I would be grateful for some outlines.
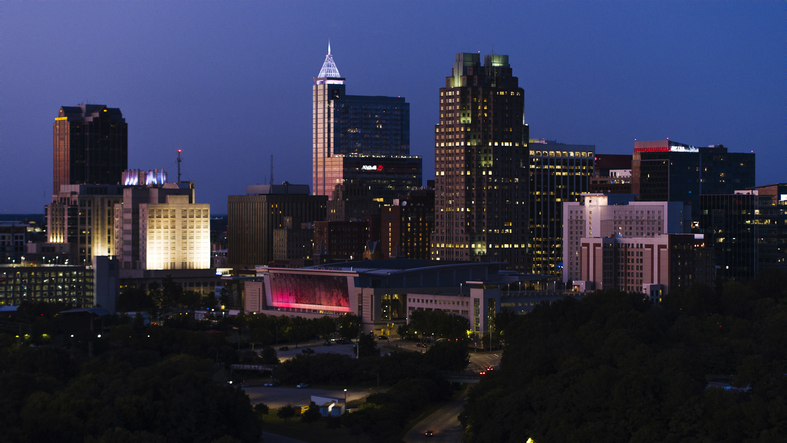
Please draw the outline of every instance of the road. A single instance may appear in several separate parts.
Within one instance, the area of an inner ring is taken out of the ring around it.
[[[404,442],[418,442],[423,441],[444,442],[461,443],[463,436],[463,430],[459,421],[458,417],[464,406],[467,390],[462,395],[462,396],[450,402],[443,407],[421,421],[414,426],[404,437]],[[432,437],[425,437],[425,430],[430,430],[434,433]]]

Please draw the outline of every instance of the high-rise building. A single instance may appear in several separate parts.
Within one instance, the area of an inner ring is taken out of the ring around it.
[[[123,189],[123,201],[114,205],[114,216],[115,254],[120,261],[123,277],[130,274],[124,271],[166,270],[184,270],[207,269],[211,268],[210,237],[210,204],[195,204],[194,185],[191,181],[140,186],[128,186]],[[139,171],[127,171],[123,181],[132,176],[139,176]]]
[[[559,143],[552,141],[531,141],[529,156],[529,177],[530,181],[529,192],[529,251],[532,255],[532,274],[561,276],[563,266],[563,202],[578,202],[581,194],[588,191],[590,178],[593,174],[595,146],[591,145],[574,145]]]
[[[720,281],[729,279],[743,281],[753,278],[758,272],[759,255],[758,232],[760,227],[757,223],[758,213],[758,194],[750,189],[728,194],[704,194],[699,197],[699,229],[713,248],[714,254],[714,263],[716,267],[716,278]]]
[[[53,125],[53,194],[58,195],[61,185],[76,184],[120,184],[121,174],[128,166],[128,127],[126,122],[118,108],[109,108],[104,105],[83,104],[73,107],[61,107]]]
[[[632,193],[638,194],[638,201],[681,201],[692,206],[692,221],[697,222],[699,218],[699,196],[703,194],[731,194],[736,190],[755,186],[755,153],[729,153],[725,147],[721,145],[699,148],[667,140],[659,141],[636,141],[632,162]]]
[[[434,189],[423,189],[408,193],[400,199],[396,199],[392,205],[387,205],[382,208],[381,219],[381,245],[383,258],[430,259],[430,237],[434,227]]]
[[[416,187],[420,187],[420,157],[410,157],[410,125],[409,104],[401,97],[365,96],[347,95],[345,91],[345,79],[341,77],[333,59],[329,45],[324,63],[313,85],[313,194],[331,197],[334,186],[346,183],[348,169],[353,172],[353,166],[345,165],[346,157],[362,156],[403,157],[419,164],[417,176],[411,171],[402,171],[402,178],[394,177],[393,187],[397,187],[396,180],[418,179]],[[360,161],[365,165],[375,165],[379,160],[365,159]],[[372,170],[360,170],[367,173]]]
[[[431,257],[436,260],[463,261],[506,261],[513,269],[527,269],[528,202],[528,128],[524,122],[524,92],[513,75],[506,55],[493,54],[484,56],[484,64],[480,64],[480,55],[475,53],[458,53],[455,58],[452,75],[446,78],[446,86],[439,91],[440,117],[435,129],[435,229],[432,235]]]
[[[53,201],[45,207],[47,234],[47,244],[70,244],[71,254],[75,261],[70,264],[90,265],[94,256],[109,256],[114,254],[114,205],[123,202],[123,188],[118,185],[62,185],[58,193],[53,196]]]
[[[284,228],[286,222],[298,227],[303,223],[325,220],[327,197],[310,195],[308,185],[292,185],[286,182],[281,185],[247,185],[247,195],[232,195],[228,197],[228,262],[231,267],[253,267],[257,265],[268,265],[274,258],[274,230]]]
[[[651,238],[661,234],[689,232],[690,222],[688,207],[681,202],[634,202],[635,194],[614,194],[588,193],[582,195],[579,202],[566,202],[563,206],[563,281],[567,282],[581,279],[581,264],[580,260],[581,242],[583,238],[603,238],[607,237],[630,238]]]
[[[783,269],[787,268],[787,183],[779,183],[777,184],[758,186],[752,189],[758,194],[758,207],[755,211],[757,216],[759,256],[759,269],[778,268]]]

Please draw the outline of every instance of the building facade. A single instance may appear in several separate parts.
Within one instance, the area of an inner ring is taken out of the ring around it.
[[[338,184],[344,183],[344,166],[341,161],[335,161],[335,157],[366,156],[399,157],[410,155],[410,119],[409,104],[402,97],[362,96],[347,95],[345,91],[345,79],[341,77],[333,59],[329,45],[326,57],[318,76],[314,78],[312,90],[313,96],[313,166],[313,194],[331,197],[334,187]],[[420,181],[415,187],[421,187]]]
[[[583,192],[588,192],[590,179],[593,175],[595,146],[591,145],[571,145],[548,141],[531,142],[529,156],[529,177],[530,181],[529,192],[529,251],[532,255],[532,265],[531,272],[535,274],[561,276],[563,269],[563,203],[568,202],[577,202]]]
[[[114,206],[123,202],[123,188],[118,185],[62,185],[50,204],[45,207],[45,212],[47,231],[47,244],[70,244],[70,255],[75,261],[70,264],[90,264],[94,256],[109,256],[115,254]]]
[[[651,238],[661,234],[690,232],[689,208],[681,202],[636,202],[634,194],[614,194],[588,193],[582,194],[580,202],[566,202],[563,206],[563,282],[569,282],[582,279],[580,269],[580,244],[583,238],[596,237]]]
[[[504,261],[516,269],[527,269],[528,203],[528,129],[524,122],[524,91],[514,76],[506,55],[486,55],[482,66],[479,53],[461,53],[456,55],[451,77],[447,77],[445,87],[439,89],[440,111],[439,123],[435,126],[435,228],[431,240],[432,259],[454,261]]]
[[[325,220],[327,197],[310,195],[308,185],[292,185],[286,182],[281,185],[252,185],[247,187],[247,195],[228,196],[228,262],[230,266],[240,268],[253,268],[257,265],[266,265],[274,260],[273,249],[273,240],[274,230],[285,227],[285,218],[290,217],[292,226],[299,226],[303,223]]]
[[[191,181],[158,185],[130,186],[123,189],[123,201],[114,206],[115,254],[120,261],[122,271],[206,269],[211,268],[210,231],[210,204],[195,204],[194,185]]]
[[[82,104],[74,107],[61,107],[53,125],[53,194],[58,195],[61,185],[78,184],[120,184],[122,172],[128,168],[128,127],[126,122],[118,108],[109,108],[104,105]]]
[[[617,236],[601,238],[585,238],[581,239],[580,258],[580,280],[591,283],[598,290],[616,289],[627,292],[639,292],[651,295],[654,287],[658,287],[659,294],[667,294],[671,289],[699,282],[711,285],[713,281],[712,249],[707,246],[701,234],[660,234],[654,237],[622,238]]]
[[[434,189],[424,189],[417,191],[413,191],[399,199],[394,200],[394,204],[382,207],[381,217],[381,234],[380,238],[383,258],[429,259],[431,234],[434,228]]]
[[[716,278],[720,281],[729,279],[733,280],[744,281],[755,277],[759,270],[759,226],[757,222],[759,209],[758,193],[750,189],[730,194],[706,194],[699,197],[700,213],[699,228],[713,248],[714,261],[716,268]]]
[[[638,194],[638,201],[681,201],[692,207],[692,220],[696,223],[699,219],[700,211],[699,196],[703,194],[731,194],[736,190],[755,186],[755,155],[751,153],[731,153],[722,145],[699,148],[667,140],[661,141],[636,141],[632,162],[632,193]]]

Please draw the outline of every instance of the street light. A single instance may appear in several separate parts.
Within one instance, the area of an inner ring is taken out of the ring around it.
[[[345,387],[344,392],[344,400],[345,408],[346,410],[347,400],[347,390]]]

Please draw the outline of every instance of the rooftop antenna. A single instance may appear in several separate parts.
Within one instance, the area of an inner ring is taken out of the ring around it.
[[[177,150],[178,156],[177,161],[178,169],[177,182],[180,183],[181,181],[181,154],[182,150],[180,149]]]
[[[272,185],[274,184],[273,179],[274,181],[273,172],[273,156],[271,153],[270,170],[270,184]]]

